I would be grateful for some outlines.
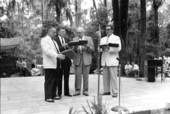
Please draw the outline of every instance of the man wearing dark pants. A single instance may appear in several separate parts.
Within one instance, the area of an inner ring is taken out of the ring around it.
[[[48,31],[47,35],[41,39],[41,44],[43,59],[43,66],[45,70],[45,81],[44,85],[45,93],[45,101],[48,102],[54,102],[54,98],[56,93],[56,87],[55,82],[56,84],[57,76],[59,74],[55,73],[58,71],[56,71],[57,67],[57,59],[61,60],[65,59],[65,56],[61,54],[58,53],[60,53],[58,48],[58,44],[54,41],[54,39],[56,35],[56,29],[53,27],[51,27]]]
[[[69,57],[66,56],[65,59],[60,61],[59,77],[58,93],[59,98],[61,98],[62,92],[62,85],[63,75],[64,77],[64,95],[67,96],[71,97],[73,95],[70,95],[69,88],[69,75],[70,71],[71,61],[69,58]],[[60,52],[61,52],[68,49],[67,42],[70,42],[66,40],[65,36],[66,32],[64,28],[63,30],[62,28],[58,31],[58,35],[57,37],[59,38],[56,38],[56,42],[58,43]]]
[[[56,89],[55,84],[58,77],[56,73],[56,70],[52,69],[45,69],[45,84],[44,82],[45,90],[45,101],[46,99],[48,103],[48,100],[47,100],[49,97],[53,99],[55,97]]]
[[[69,75],[71,63],[71,61],[67,56],[65,59],[61,61],[61,67],[59,79],[58,91],[58,95],[61,96],[62,94],[62,81],[64,75],[64,95],[67,96],[71,97],[73,95],[70,95],[69,88]]]

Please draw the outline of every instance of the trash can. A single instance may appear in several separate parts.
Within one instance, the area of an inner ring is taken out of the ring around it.
[[[148,82],[155,82],[155,74],[156,76],[155,71],[155,67],[149,67],[148,65]]]
[[[149,60],[147,61],[148,67],[148,77],[147,75],[148,79],[148,82],[155,82],[156,73],[156,69],[157,67],[161,67],[162,69],[163,61],[161,60]]]

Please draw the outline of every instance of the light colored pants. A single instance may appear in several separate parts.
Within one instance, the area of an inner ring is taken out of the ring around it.
[[[116,66],[104,66],[103,69],[103,79],[104,93],[106,92],[110,92],[110,90],[112,94],[115,93],[119,92],[118,91],[117,79],[118,71],[118,67]]]
[[[83,75],[83,92],[88,92],[88,83],[89,77],[90,65],[85,65],[83,61],[83,55],[80,61],[80,64],[75,66],[75,91],[76,91],[80,92],[81,88],[82,80],[82,73]]]

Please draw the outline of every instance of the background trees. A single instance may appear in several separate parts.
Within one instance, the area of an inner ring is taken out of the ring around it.
[[[23,56],[27,56],[30,60],[33,58],[38,58],[39,63],[41,63],[41,50],[39,44],[40,37],[42,28],[42,22],[44,21],[48,22],[48,20],[52,21],[59,24],[65,24],[69,34],[72,33],[77,26],[84,26],[86,30],[86,34],[91,35],[94,41],[96,50],[97,50],[98,33],[99,29],[98,25],[101,25],[102,36],[106,35],[105,34],[105,26],[109,21],[114,21],[114,34],[115,34],[121,37],[123,48],[120,55],[121,59],[121,63],[124,64],[128,60],[135,60],[140,66],[143,70],[143,60],[159,56],[168,55],[170,54],[169,47],[170,49],[170,34],[169,30],[170,16],[170,3],[166,0],[163,1],[155,7],[155,0],[140,0],[142,1],[134,0],[102,0],[99,2],[96,0],[88,1],[89,3],[86,7],[90,8],[83,9],[83,5],[86,0],[27,0],[10,0],[8,1],[3,1],[4,5],[0,5],[0,9],[1,13],[0,18],[1,18],[5,15],[7,18],[6,22],[1,19],[0,30],[0,37],[7,38],[17,36],[22,36],[22,41],[18,51],[19,55]],[[94,54],[94,58],[97,56]],[[154,25],[158,25],[157,27]]]

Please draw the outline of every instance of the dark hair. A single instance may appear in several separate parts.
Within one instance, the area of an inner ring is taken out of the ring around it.
[[[57,23],[54,21],[46,20],[48,21],[44,21],[43,23],[43,27],[42,31],[41,36],[42,37],[46,36],[48,32],[51,28],[56,28],[57,31],[58,27],[58,23]]]
[[[111,30],[113,30],[113,25],[106,25],[106,29],[108,27],[110,27]]]

